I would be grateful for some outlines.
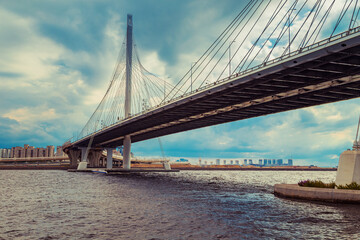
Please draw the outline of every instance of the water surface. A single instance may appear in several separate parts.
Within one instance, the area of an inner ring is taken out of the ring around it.
[[[325,204],[316,202],[296,201],[279,198],[273,195],[273,184],[278,183],[295,183],[304,179],[318,179],[329,182],[335,179],[335,172],[269,171],[185,171],[178,173],[151,173],[110,176],[101,174],[81,173],[71,173],[64,171],[31,171],[0,171],[0,205],[0,239],[360,239],[360,209],[359,205],[343,204]]]

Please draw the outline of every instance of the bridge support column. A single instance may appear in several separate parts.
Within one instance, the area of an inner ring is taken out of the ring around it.
[[[81,149],[81,162],[87,162],[86,150],[87,149],[83,147],[79,149]]]
[[[113,168],[113,157],[112,159],[113,152],[113,148],[109,148],[105,149],[107,150],[107,157],[106,168],[109,169]]]
[[[68,151],[67,154],[70,160],[70,167],[72,168],[76,168],[78,164],[78,160],[81,154],[81,152],[77,149],[72,149]]]
[[[170,161],[165,161],[167,162],[163,162],[163,166],[165,170],[171,170],[171,166],[169,162]]]
[[[130,157],[131,151],[131,140],[130,135],[126,135],[124,139],[123,159],[123,168],[126,169],[131,169],[131,155]]]
[[[89,166],[92,168],[101,166],[100,165],[100,159],[102,154],[102,150],[96,149],[92,149],[91,151],[90,149],[89,158]]]
[[[86,149],[87,148],[83,147],[79,149],[81,149],[81,161],[78,165],[77,169],[80,170],[86,169],[87,167],[87,162]]]

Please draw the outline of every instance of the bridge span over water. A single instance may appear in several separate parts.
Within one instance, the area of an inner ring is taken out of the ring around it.
[[[107,123],[104,117],[106,110],[104,99],[97,109],[103,108],[101,113],[97,120],[91,120],[97,113],[91,118],[79,137],[64,145],[66,151],[74,164],[81,157],[82,161],[97,158],[100,151],[124,145],[124,168],[130,168],[130,142],[137,142],[170,134],[228,122],[251,118],[275,113],[360,97],[360,27],[350,27],[346,30],[310,44],[298,46],[294,51],[289,51],[292,44],[290,37],[291,18],[288,19],[289,41],[287,48],[289,52],[271,59],[267,58],[261,63],[238,72],[232,72],[231,67],[234,63],[230,53],[231,43],[226,49],[229,53],[229,60],[225,66],[229,71],[229,75],[193,89],[193,65],[190,71],[187,83],[182,85],[187,90],[182,92],[175,86],[167,96],[165,89],[163,101],[153,106],[141,109],[138,113],[132,113],[131,108],[132,80],[136,74],[132,70],[137,66],[131,61],[139,56],[133,56],[132,29],[132,16],[129,16],[125,50],[126,60],[123,68],[124,78],[124,95],[122,104],[107,104],[112,106]],[[115,109],[118,105],[125,109],[121,118]],[[179,94],[169,97],[173,91]],[[201,57],[196,64],[202,64]],[[359,6],[354,5],[355,12]],[[256,62],[258,55],[254,56]],[[110,84],[109,89],[115,85]],[[142,67],[139,61],[138,65]]]

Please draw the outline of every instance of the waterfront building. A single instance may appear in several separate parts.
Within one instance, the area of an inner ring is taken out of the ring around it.
[[[33,157],[37,157],[36,153],[36,149],[32,146],[27,146],[25,149],[25,157],[29,158]]]
[[[235,164],[238,165],[239,165],[239,160],[235,160]]]
[[[47,149],[47,155],[45,156],[50,157],[54,157],[54,150],[55,150],[54,146],[50,145],[51,146],[47,146],[46,151]]]
[[[288,159],[288,166],[293,166],[293,160],[292,159]]]
[[[5,150],[7,149],[0,149],[0,158],[6,158],[4,157],[5,155]]]
[[[199,166],[201,166],[201,161],[202,161],[200,157],[199,159]]]
[[[47,157],[47,149],[45,148],[38,148],[36,149],[37,151],[37,156],[40,157]]]
[[[247,165],[247,159],[244,159],[244,165]]]
[[[224,165],[226,165],[226,160],[222,161],[224,162]]]
[[[18,147],[12,147],[11,152],[11,156],[14,158],[21,158],[25,157],[25,152],[23,147],[22,147],[16,146]]]
[[[260,159],[259,160],[259,165],[262,165],[262,161],[264,160]]]
[[[253,163],[252,159],[249,159],[249,165],[252,165]]]
[[[272,159],[272,165],[276,165],[276,159]]]
[[[204,161],[204,164],[207,165],[207,161]]]
[[[220,159],[216,159],[216,165],[220,165]]]
[[[7,149],[2,151],[0,149],[0,157],[7,158],[24,158],[43,157],[51,157],[55,156],[55,147],[51,145],[50,145],[45,148],[36,148],[28,144],[24,144],[24,147],[12,147],[11,149]],[[56,156],[65,156],[65,154],[62,150],[62,146],[58,146],[57,148],[57,152]]]
[[[264,159],[264,166],[268,165],[268,160],[266,159]]]
[[[4,158],[10,158],[11,156],[11,149],[6,149],[5,152]]]
[[[230,160],[230,165],[233,165],[233,160]]]
[[[283,160],[282,159],[278,159],[277,161],[277,165],[280,166],[284,165],[283,164]]]

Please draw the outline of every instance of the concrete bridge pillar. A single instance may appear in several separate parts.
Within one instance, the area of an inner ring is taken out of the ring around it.
[[[93,168],[94,167],[100,167],[100,160],[102,153],[102,149],[91,149],[89,153],[88,160],[89,158],[89,167]]]
[[[76,149],[72,149],[68,150],[67,154],[70,160],[70,167],[72,168],[76,168],[78,164],[78,160],[81,154],[80,150]]]
[[[113,157],[112,159],[113,152],[113,148],[109,148],[105,149],[107,150],[107,157],[106,168],[109,169],[113,168]]]
[[[350,184],[353,182],[357,182],[355,183],[360,184],[360,151],[358,150],[348,150],[343,152],[340,156],[338,168],[335,183],[337,185],[343,185]]]
[[[126,169],[131,169],[131,140],[130,135],[126,135],[124,139],[123,159],[123,168]]]
[[[81,153],[81,161],[78,165],[77,169],[80,170],[86,169],[87,167],[87,156],[88,158],[86,151],[87,149],[85,147],[81,147],[80,149]]]
[[[79,149],[81,149],[81,162],[87,162],[86,149],[87,148],[83,147]]]

